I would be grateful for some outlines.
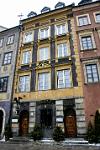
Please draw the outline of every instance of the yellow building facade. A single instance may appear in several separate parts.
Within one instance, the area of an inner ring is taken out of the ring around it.
[[[59,2],[60,7],[55,6],[55,10],[50,11],[47,7],[42,10],[40,15],[32,14],[34,16],[29,16],[28,18],[21,21],[22,27],[20,35],[19,49],[17,59],[14,84],[13,99],[16,101],[13,101],[12,120],[12,128],[14,134],[22,135],[26,135],[31,132],[36,124],[40,125],[43,131],[44,138],[52,138],[53,129],[57,126],[61,126],[65,133],[66,137],[70,137],[83,136],[85,133],[85,117],[84,110],[82,81],[81,72],[81,68],[79,58],[77,42],[73,15],[72,12],[72,5],[68,6],[63,6],[63,4]],[[20,105],[17,104],[20,100]],[[18,112],[16,112],[18,107]]]

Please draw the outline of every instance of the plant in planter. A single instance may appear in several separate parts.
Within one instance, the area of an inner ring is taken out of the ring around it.
[[[10,139],[9,138],[13,137],[12,136],[12,132],[11,128],[9,124],[6,124],[5,129],[5,137],[6,141]]]
[[[35,140],[33,141],[40,140],[41,140],[43,136],[42,130],[40,126],[36,125],[35,124],[32,134],[31,132],[31,137]]]
[[[88,143],[92,143],[96,141],[95,130],[91,122],[89,122],[87,130],[87,140],[90,142]]]
[[[65,137],[64,133],[61,128],[62,127],[56,126],[53,133],[53,139],[58,142],[61,141],[63,141]]]
[[[95,130],[96,142],[100,142],[100,114],[97,110],[95,116]]]

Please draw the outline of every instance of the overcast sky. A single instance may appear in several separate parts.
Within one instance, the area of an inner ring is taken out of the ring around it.
[[[47,6],[51,8],[52,9],[54,9],[54,6],[60,1],[60,2],[64,2],[66,6],[67,5],[68,5],[74,2],[77,5],[80,0],[73,0],[75,1],[71,0],[1,0],[3,1],[0,4],[0,25],[4,26],[8,28],[15,26],[17,26],[19,23],[19,19],[18,14],[19,16],[22,12],[23,16],[22,19],[26,18],[28,14],[30,11],[34,11],[39,14],[41,10],[44,6]]]

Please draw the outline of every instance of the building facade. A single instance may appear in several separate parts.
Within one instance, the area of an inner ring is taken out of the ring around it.
[[[80,59],[82,74],[83,84],[84,96],[85,110],[86,120],[88,123],[91,119],[92,117],[93,119],[97,110],[100,112],[100,1],[92,2],[91,0],[87,3],[84,3],[84,1],[81,1],[81,3],[73,9],[74,18],[75,20],[76,30],[78,45]]]
[[[18,47],[19,33],[19,27],[13,27],[15,28],[8,29],[4,31],[0,32],[0,138],[2,138],[4,134],[5,125],[8,123],[9,119],[10,112],[11,108],[12,92],[13,84],[13,80],[15,67],[16,57]]]
[[[56,125],[61,126],[65,133],[67,137],[73,137],[80,136],[84,135],[86,131],[85,120],[83,92],[80,60],[78,52],[77,38],[72,10],[73,4],[65,7],[65,4],[59,2],[52,11],[48,7],[44,7],[39,15],[33,12],[29,14],[27,19],[21,21],[22,27],[20,35],[19,49],[18,54],[16,68],[14,84],[14,91],[13,100],[12,119],[12,130],[14,135],[26,135],[32,131],[36,123],[41,126],[45,138],[51,138],[53,130]]]

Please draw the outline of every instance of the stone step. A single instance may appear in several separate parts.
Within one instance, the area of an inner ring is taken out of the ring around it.
[[[15,143],[25,143],[30,142],[30,139],[27,137],[12,137],[14,138],[10,138],[8,142]]]

